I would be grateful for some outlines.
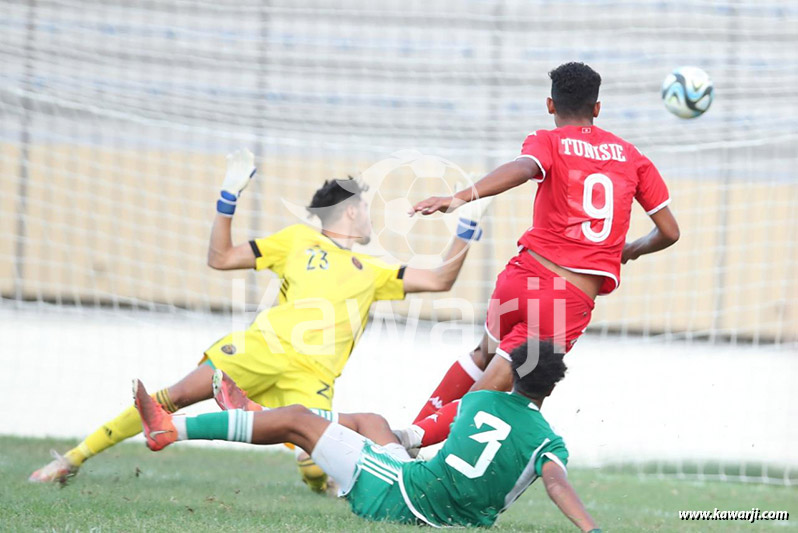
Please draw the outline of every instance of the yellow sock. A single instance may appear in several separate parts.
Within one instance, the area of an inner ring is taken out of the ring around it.
[[[136,435],[142,431],[141,420],[135,406],[131,406],[114,419],[108,422],[91,434],[77,446],[64,455],[74,466],[79,466],[89,458],[126,439]],[[153,396],[169,413],[175,412],[177,408],[168,396],[167,388],[156,392]]]

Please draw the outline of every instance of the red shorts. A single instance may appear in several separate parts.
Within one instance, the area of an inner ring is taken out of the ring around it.
[[[539,263],[527,250],[523,249],[518,255],[511,259],[505,268],[499,275],[488,308],[486,330],[492,340],[499,343],[496,353],[509,360],[512,350],[527,341],[530,337],[553,341],[557,348],[568,352],[589,323],[595,303],[583,291]]]

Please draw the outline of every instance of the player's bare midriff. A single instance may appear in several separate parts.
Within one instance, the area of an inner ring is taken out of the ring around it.
[[[559,276],[564,278],[569,282],[581,290],[589,297],[594,300],[597,296],[604,279],[602,276],[573,272],[558,265],[529,249],[525,250],[546,268]]]

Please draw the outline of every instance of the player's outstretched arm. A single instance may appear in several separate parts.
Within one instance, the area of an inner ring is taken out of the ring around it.
[[[528,158],[522,158],[517,160],[503,164],[478,181],[471,187],[459,191],[452,196],[437,196],[428,198],[414,205],[411,210],[411,214],[418,212],[425,215],[439,211],[448,212],[458,208],[466,203],[482,198],[491,197],[518,186],[535,177],[540,173],[540,169],[534,161]]]
[[[665,249],[677,242],[680,237],[680,232],[678,224],[674,216],[668,207],[665,207],[650,216],[656,227],[647,235],[630,243],[626,243],[623,250],[622,259],[623,264],[636,259],[642,255],[653,253]]]
[[[207,263],[212,269],[225,270],[254,268],[256,261],[255,255],[249,243],[233,246],[231,232],[232,217],[235,212],[238,198],[255,172],[254,157],[250,150],[243,149],[227,155],[227,169],[225,177],[217,204],[217,212],[212,228],[208,251]]]
[[[405,293],[424,292],[441,292],[450,290],[458,277],[464,263],[470,243],[481,238],[483,231],[479,224],[491,201],[490,197],[469,204],[460,214],[456,237],[446,254],[441,265],[434,269],[406,268],[403,279]]]
[[[562,467],[550,460],[542,466],[542,473],[543,481],[548,495],[563,513],[568,518],[583,532],[593,532],[600,531],[592,517],[587,511],[573,488],[568,481],[565,472]]]

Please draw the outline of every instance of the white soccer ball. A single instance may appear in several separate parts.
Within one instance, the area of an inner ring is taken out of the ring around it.
[[[447,195],[471,185],[470,177],[457,165],[440,157],[423,154],[415,150],[401,150],[374,164],[362,173],[362,179],[370,187],[364,197],[369,202],[372,227],[372,240],[368,252],[390,262],[398,262],[420,268],[438,267],[455,234],[458,222],[457,213],[444,215],[440,213],[425,216],[417,215],[412,217],[408,215],[413,203],[434,194]]]
[[[662,98],[666,109],[675,115],[682,118],[695,118],[707,111],[713,100],[713,83],[705,71],[697,67],[685,66],[676,69],[665,78],[662,85]]]

